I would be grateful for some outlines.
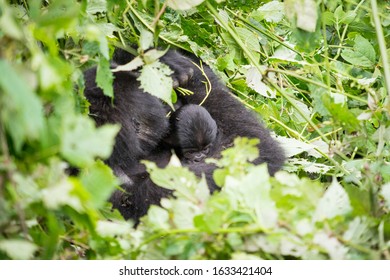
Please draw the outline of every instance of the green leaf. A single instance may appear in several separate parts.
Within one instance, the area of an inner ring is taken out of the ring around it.
[[[14,259],[23,260],[27,260],[33,258],[34,254],[39,248],[34,244],[29,241],[23,240],[14,239],[10,239],[8,240],[0,240],[0,250],[6,253],[10,258]]]
[[[1,119],[5,126],[13,141],[13,146],[18,153],[26,140],[33,140],[38,138],[43,129],[44,121],[43,108],[40,100],[37,96],[27,85],[26,81],[24,81],[12,66],[6,61],[0,60],[0,87],[3,92],[0,96]]]
[[[381,189],[381,192],[380,192],[383,197],[385,201],[386,207],[390,209],[390,183],[386,183],[388,184],[383,185]]]
[[[86,2],[88,3],[87,7],[87,12],[90,14],[104,13],[107,11],[107,7],[106,0],[90,0]]]
[[[34,17],[35,21],[41,27],[46,27],[50,26],[50,29],[53,28],[56,30],[61,30],[66,29],[75,25],[76,24],[79,13],[80,6],[78,2],[74,0],[64,1],[56,0],[58,1],[52,1],[50,5],[47,5],[47,9],[41,9],[41,13]],[[49,28],[46,29],[49,30]]]
[[[0,29],[3,34],[3,31],[6,35],[16,39],[19,40],[23,39],[23,34],[22,29],[20,25],[20,22],[17,20],[12,12],[12,9],[7,6],[3,1],[1,4],[2,5],[0,13]]]
[[[203,0],[167,0],[166,2],[169,7],[176,10],[187,10],[192,8],[195,7],[205,1]]]
[[[100,161],[98,161],[89,167],[84,169],[80,177],[80,179],[86,189],[89,193],[91,197],[91,201],[96,208],[101,208],[106,202],[110,196],[114,189],[114,188],[118,183],[110,168]]]
[[[237,33],[247,48],[251,51],[253,56],[256,58],[260,58],[258,51],[260,47],[259,39],[257,35],[248,29],[239,27],[237,27],[234,29],[238,32]]]
[[[251,168],[248,174],[238,179],[231,176],[226,177],[225,185],[222,191],[227,193],[233,205],[237,205],[237,210],[240,210],[239,205],[248,209],[251,209],[255,214],[257,218],[257,222],[264,228],[272,228],[276,226],[278,215],[274,201],[270,198],[270,192],[271,186],[269,180],[269,176],[266,165],[262,164]]]
[[[262,80],[263,77],[256,67],[251,67],[248,71],[246,77],[246,82],[248,86],[249,87],[254,90],[261,95],[267,98],[275,98],[276,96],[276,92],[268,87]]]
[[[334,120],[338,122],[349,132],[353,132],[359,130],[360,126],[360,124],[357,118],[346,106],[346,105],[341,104],[337,104],[333,101],[329,95],[325,94],[322,97],[322,99],[323,103],[334,119]]]
[[[175,190],[175,195],[178,197],[190,198],[194,201],[204,201],[208,199],[209,195],[209,190],[206,183],[204,179],[200,180],[188,168],[179,166],[173,166],[171,162],[166,168],[162,169],[157,167],[155,163],[146,161],[142,163],[144,163],[148,171],[153,182],[160,186],[171,190]]]
[[[153,33],[144,28],[141,30],[140,39],[140,48],[144,51],[149,49],[153,44]]]
[[[370,42],[361,35],[356,35],[354,43],[353,50],[348,49],[344,49],[341,54],[342,58],[353,65],[360,67],[373,68],[376,62],[376,56],[375,51],[373,47]]]
[[[150,64],[146,64],[142,69],[140,77],[136,78],[141,82],[141,88],[145,90],[148,93],[159,98],[168,104],[173,108],[172,100],[171,99],[173,86],[173,82],[170,76],[172,72],[170,68],[166,65],[158,61],[156,61]]]
[[[337,216],[342,216],[348,214],[352,209],[349,198],[347,193],[342,186],[338,183],[336,179],[333,179],[333,181],[320,200],[314,215],[314,219],[317,221],[322,221],[326,219],[331,219]]]
[[[85,166],[92,163],[97,156],[104,159],[111,155],[115,137],[119,130],[119,127],[115,125],[105,125],[98,128],[95,128],[94,122],[89,118],[81,116],[68,116],[65,120],[63,126],[63,131],[61,147],[61,154],[70,162],[76,166]]]
[[[45,205],[49,209],[54,209],[52,210],[58,209],[63,206],[67,205],[71,207],[80,213],[84,213],[84,206],[80,198],[75,194],[76,184],[71,180],[62,179],[62,180],[42,190],[42,195],[43,195],[42,199]]]
[[[298,1],[292,0],[286,0],[285,2],[287,14],[290,19],[296,18],[296,23],[297,27],[305,31],[309,32],[313,32],[316,30],[318,15],[316,2],[313,0],[302,0]]]
[[[123,221],[106,221],[102,220],[104,221],[98,221],[96,228],[97,233],[104,237],[115,237],[119,236],[124,235],[127,233],[131,232],[132,228],[130,223]]]
[[[258,9],[264,19],[269,22],[275,22],[275,23],[279,22],[283,19],[284,15],[284,3],[277,1],[272,1],[270,2],[265,4]]]
[[[102,89],[105,95],[110,97],[114,97],[113,88],[113,83],[114,77],[111,71],[109,62],[106,58],[101,56],[100,61],[97,68],[96,77],[96,82],[98,86]]]

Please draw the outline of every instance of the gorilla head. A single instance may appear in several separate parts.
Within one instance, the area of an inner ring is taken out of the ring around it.
[[[168,144],[175,148],[176,153],[182,161],[189,162],[199,162],[205,159],[209,154],[216,140],[218,131],[216,123],[206,109],[200,106],[192,104],[181,106],[177,111],[175,111],[171,117],[171,133],[165,140]]]

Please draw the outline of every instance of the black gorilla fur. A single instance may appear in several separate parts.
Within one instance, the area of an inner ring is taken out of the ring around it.
[[[115,191],[110,200],[126,219],[132,219],[137,223],[140,217],[145,215],[151,204],[159,204],[161,198],[171,195],[170,191],[156,186],[151,180],[140,160],[145,159],[153,161],[163,168],[168,162],[171,155],[171,149],[175,148],[181,151],[188,146],[197,146],[199,142],[202,146],[190,151],[189,158],[181,157],[183,165],[187,166],[199,176],[204,173],[211,191],[218,189],[212,177],[215,166],[204,162],[205,153],[209,157],[219,157],[221,151],[231,146],[237,136],[260,139],[259,149],[261,155],[252,163],[259,164],[266,162],[271,176],[282,167],[285,158],[283,151],[276,141],[271,137],[269,131],[258,121],[256,117],[241,104],[218,79],[208,66],[202,65],[202,71],[194,64],[199,62],[196,58],[188,56],[174,50],[169,50],[160,60],[173,70],[172,76],[175,87],[179,86],[196,93],[192,95],[180,95],[178,104],[182,106],[172,117],[181,116],[179,121],[173,119],[170,123],[166,116],[169,110],[160,100],[142,91],[137,80],[138,72],[114,72],[114,89],[115,97],[114,101],[103,95],[102,90],[95,84],[96,74],[96,68],[85,71],[86,84],[85,95],[91,104],[90,113],[98,125],[109,123],[119,123],[122,127],[117,137],[113,152],[107,163],[122,181],[122,187],[126,192]],[[203,131],[207,135],[200,135],[205,139],[197,140],[192,138],[196,131],[189,131],[177,134],[183,126],[189,124],[185,121],[185,114],[179,114],[187,110],[191,111],[189,123],[196,123],[196,114],[200,112],[200,122],[204,122],[211,129],[210,133]],[[126,52],[119,50],[114,54],[114,63],[125,64],[134,57]],[[210,82],[211,92],[207,97],[205,82]],[[202,109],[195,109],[187,104],[202,104]],[[171,143],[174,138],[183,140],[183,143]],[[200,156],[193,153],[204,153]]]
[[[177,155],[181,161],[186,163],[195,162],[199,162],[205,159],[210,153],[214,146],[218,144],[216,141],[218,132],[216,123],[214,120],[205,108],[194,104],[187,104],[189,105],[184,105],[174,112],[170,119],[171,120],[170,124],[171,130],[170,134],[164,141],[170,146],[174,148]]]

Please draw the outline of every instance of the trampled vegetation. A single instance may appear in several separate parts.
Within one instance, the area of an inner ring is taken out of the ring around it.
[[[390,98],[390,5],[388,1],[364,0],[294,0],[278,1],[204,0],[168,1],[128,0],[50,0],[0,1],[0,259],[323,259],[390,259],[390,253]],[[220,168],[214,175],[222,190],[210,195],[205,181],[177,164],[174,158],[164,171],[147,162],[152,179],[160,186],[174,190],[176,199],[164,199],[161,207],[153,206],[136,229],[117,212],[112,212],[107,199],[119,183],[111,171],[102,161],[110,155],[118,126],[108,125],[97,128],[88,115],[88,104],[83,96],[83,70],[98,64],[97,82],[107,96],[114,96],[109,62],[114,48],[137,46],[145,62],[140,79],[147,91],[170,103],[175,101],[170,79],[153,57],[148,57],[144,52],[152,47],[184,49],[195,54],[212,68],[249,109],[255,111],[283,144],[289,158],[283,170],[270,179],[265,166],[254,166],[246,162],[258,153],[249,139],[238,139],[217,163]],[[66,171],[69,165],[81,169],[79,176],[69,176]],[[150,71],[161,78],[150,80]]]

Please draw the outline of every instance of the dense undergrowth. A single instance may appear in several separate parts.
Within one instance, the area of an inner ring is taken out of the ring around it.
[[[286,259],[390,259],[390,148],[389,92],[390,86],[390,16],[389,1],[361,0],[212,1],[194,0],[180,1],[114,0],[50,0],[10,1],[0,0],[0,259]],[[169,103],[174,101],[170,80],[144,51],[150,48],[182,48],[199,56],[212,68],[248,108],[256,112],[283,144],[289,157],[284,169],[273,178],[269,177],[265,166],[253,166],[247,162],[257,153],[251,140],[237,139],[234,147],[225,151],[214,178],[222,187],[221,191],[210,195],[204,179],[197,178],[174,160],[164,171],[147,163],[153,180],[161,186],[175,190],[176,199],[162,200],[162,207],[153,206],[136,230],[116,212],[112,212],[107,199],[118,184],[111,171],[102,161],[109,156],[118,127],[109,125],[97,128],[88,116],[88,105],[83,96],[82,70],[98,64],[97,82],[107,95],[114,96],[109,62],[114,47],[136,46],[147,63],[140,78],[147,86],[147,91]],[[81,168],[79,176],[67,176],[66,169],[70,166]],[[160,76],[160,85],[149,81],[148,70]]]

